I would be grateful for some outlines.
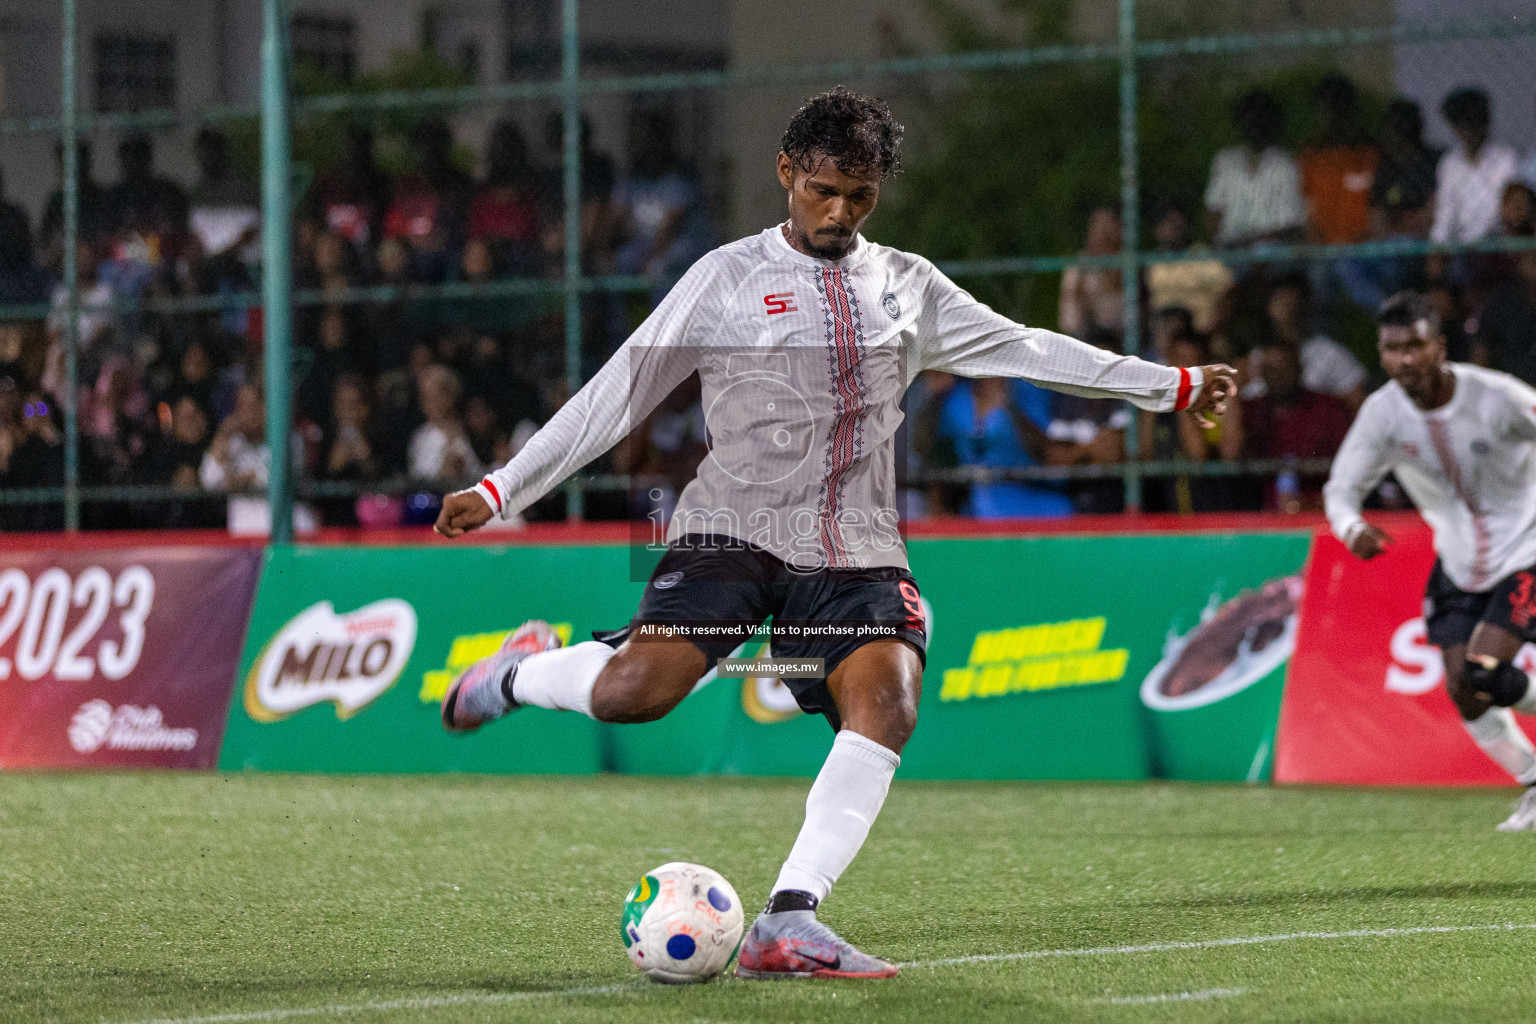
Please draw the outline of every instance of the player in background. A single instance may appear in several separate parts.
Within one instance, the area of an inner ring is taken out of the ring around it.
[[[762,912],[741,944],[737,974],[748,977],[891,977],[897,966],[858,951],[817,920],[814,910],[866,840],[916,722],[927,637],[919,595],[897,527],[895,471],[902,396],[919,371],[932,368],[968,376],[1013,376],[1084,396],[1127,399],[1147,410],[1221,411],[1234,386],[1230,366],[1178,369],[1112,353],[1050,331],[1019,326],[975,300],[922,258],[866,241],[859,230],[876,206],[883,178],[898,167],[901,129],[884,103],[840,89],[812,99],[793,116],[776,157],[777,175],[788,196],[789,220],[708,253],[691,268],[618,352],[503,468],[446,499],[435,529],[449,538],[520,511],[626,436],[688,374],[699,371],[712,450],[679,498],[661,556],[628,629],[562,649],[546,623],[528,622],[508,638],[501,651],[456,678],[443,699],[443,723],[452,730],[473,729],[524,704],[577,711],[604,722],[629,723],[660,719],[685,698],[711,667],[772,616],[775,657],[824,659],[825,678],[785,680],[803,709],[827,716],[837,735],[809,794],[802,828]],[[792,637],[776,630],[794,623],[880,625],[888,635]],[[738,627],[735,636],[700,635],[698,624]]]
[[[1427,584],[1424,607],[1429,642],[1442,650],[1447,690],[1474,742],[1527,789],[1500,831],[1536,831],[1536,749],[1516,723],[1510,708],[1536,715],[1536,686],[1513,662],[1523,643],[1536,640],[1536,390],[1508,374],[1446,360],[1445,340],[1433,305],[1423,296],[1404,292],[1385,301],[1378,314],[1378,352],[1390,381],[1367,398],[1335,459],[1325,491],[1326,511],[1334,534],[1360,559],[1380,555],[1391,538],[1361,516],[1362,501],[1392,471],[1432,529],[1438,557]]]

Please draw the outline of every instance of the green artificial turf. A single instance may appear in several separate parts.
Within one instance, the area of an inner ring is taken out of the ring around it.
[[[1510,791],[1376,791],[1117,785],[897,784],[865,849],[823,908],[823,918],[865,949],[909,963],[894,982],[715,983],[678,990],[637,980],[622,951],[617,924],[624,893],[645,869],[675,858],[706,863],[728,876],[751,909],[759,905],[799,825],[807,782],[787,780],[143,774],[0,776],[0,1021],[138,1022],[152,1019],[242,1021],[880,1021],[1530,1021],[1536,1018],[1536,928],[1536,916],[1536,834],[1496,834]],[[1474,929],[1129,951],[1084,950],[1277,935],[1423,928]],[[944,965],[936,959],[1034,952],[1052,955]]]

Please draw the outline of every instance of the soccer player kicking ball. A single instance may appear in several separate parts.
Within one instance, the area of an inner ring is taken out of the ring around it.
[[[572,710],[611,724],[656,721],[677,706],[711,667],[772,616],[774,656],[823,660],[824,678],[786,679],[802,709],[827,716],[836,738],[808,796],[803,826],[766,904],[741,945],[737,974],[748,978],[895,976],[896,965],[858,951],[817,920],[815,910],[860,848],[881,808],[916,719],[927,638],[920,596],[907,567],[896,511],[896,437],[904,391],[920,370],[931,368],[967,376],[1015,376],[1077,395],[1127,399],[1147,410],[1221,411],[1234,386],[1229,366],[1178,369],[1114,354],[1056,333],[1017,325],[969,296],[923,258],[866,241],[858,232],[877,202],[883,178],[897,168],[902,130],[884,103],[840,89],[812,99],[793,116],[776,159],[778,179],[788,193],[789,220],[708,253],[695,264],[608,363],[504,466],[472,489],[448,495],[435,529],[449,538],[520,511],[622,439],[688,374],[698,371],[712,450],[682,494],[667,530],[667,543],[628,629],[562,649],[547,624],[531,621],[513,633],[498,654],[468,669],[446,691],[441,718],[449,730],[472,730],[523,705]]]
[[[1470,736],[1485,753],[1528,788],[1500,831],[1536,831],[1536,748],[1517,726],[1510,708],[1536,714],[1536,689],[1513,661],[1522,644],[1536,637],[1536,391],[1510,375],[1447,360],[1439,320],[1427,298],[1405,292],[1386,301],[1379,312],[1378,352],[1390,382],[1367,398],[1336,457],[1325,491],[1327,515],[1335,535],[1357,556],[1369,560],[1382,552],[1390,537],[1361,517],[1361,502],[1391,470],[1433,530],[1438,558],[1425,589],[1425,617],[1429,642],[1442,649],[1447,690]]]

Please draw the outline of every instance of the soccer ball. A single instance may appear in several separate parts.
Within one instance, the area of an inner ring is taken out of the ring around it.
[[[621,919],[622,939],[633,965],[655,981],[672,984],[705,982],[723,971],[734,957],[744,930],[744,917],[740,901],[733,887],[717,872],[697,864],[677,862],[664,864],[645,874],[627,895]]]

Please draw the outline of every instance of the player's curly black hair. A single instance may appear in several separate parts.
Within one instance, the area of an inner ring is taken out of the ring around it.
[[[882,178],[899,170],[903,126],[895,121],[887,104],[882,100],[853,92],[841,85],[830,91],[810,98],[792,117],[781,140],[781,149],[801,170],[812,171],[823,157],[831,159],[845,174],[877,169]]]
[[[1377,312],[1377,325],[1416,328],[1419,323],[1424,322],[1429,334],[1434,335],[1440,333],[1441,317],[1428,297],[1412,291],[1402,291],[1390,297],[1382,303]]]

